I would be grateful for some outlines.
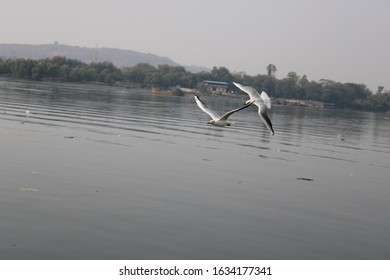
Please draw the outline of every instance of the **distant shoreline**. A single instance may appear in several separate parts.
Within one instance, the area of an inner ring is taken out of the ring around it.
[[[66,82],[53,79],[46,79],[39,81],[35,81],[30,79],[26,79],[3,76],[0,75],[0,82],[19,82],[24,83],[45,84],[66,84],[74,86],[81,85],[87,85],[110,88],[111,87],[127,89],[142,89],[151,94],[152,94],[152,87],[143,87],[138,84],[118,84],[110,85],[102,83],[96,82]],[[283,106],[314,108],[341,109],[339,108],[334,108],[334,104],[317,101],[307,100],[290,99],[280,98],[272,98],[272,105]],[[235,98],[241,98],[247,96],[235,94],[216,94],[202,93],[200,94],[208,95],[224,97]],[[185,92],[185,94],[180,96],[186,97],[195,95],[193,92]],[[361,110],[349,108],[346,108],[341,110],[364,111],[368,110]],[[381,111],[372,111],[378,113],[385,113],[389,114],[390,111],[385,112]]]

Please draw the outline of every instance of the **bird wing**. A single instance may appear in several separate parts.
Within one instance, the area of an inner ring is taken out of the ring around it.
[[[261,98],[260,94],[253,88],[248,86],[245,86],[241,84],[233,82],[233,84],[241,90],[245,92],[249,95],[250,99],[250,100],[254,100],[259,99]]]
[[[201,109],[207,114],[214,120],[218,119],[220,118],[218,114],[213,110],[207,107],[206,104],[201,101],[197,95],[195,95],[195,99],[198,106]]]
[[[264,103],[268,109],[271,109],[271,100],[266,92],[262,91],[261,95],[260,96]]]
[[[257,105],[259,109],[258,108],[258,113],[262,120],[265,125],[272,135],[274,135],[274,131],[272,127],[272,124],[267,114],[267,109],[265,105],[263,104],[259,104],[258,102],[254,103]]]
[[[244,106],[238,108],[230,111],[224,114],[220,119],[222,120],[226,120],[233,114],[248,107],[254,103],[256,101],[253,101],[249,103],[244,105]]]

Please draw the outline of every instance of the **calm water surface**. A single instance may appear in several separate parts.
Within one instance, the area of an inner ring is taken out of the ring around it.
[[[254,106],[232,116],[236,122],[232,127],[218,128],[207,125],[208,117],[196,105],[192,96],[174,97],[152,95],[146,90],[130,90],[92,85],[54,84],[0,80],[0,259],[390,259],[390,115],[384,114],[274,106],[269,114],[275,130],[275,136],[271,136],[260,121]],[[241,98],[203,97],[216,111],[223,112],[242,105],[248,97],[243,94]],[[338,139],[338,133],[343,133],[345,141]]]

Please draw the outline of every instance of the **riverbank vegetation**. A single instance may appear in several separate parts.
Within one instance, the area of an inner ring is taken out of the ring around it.
[[[111,63],[107,62],[91,63],[87,64],[77,60],[58,56],[51,58],[38,60],[26,59],[14,59],[0,60],[0,75],[5,76],[41,81],[42,80],[51,80],[67,82],[96,82],[109,85],[149,87],[156,86],[165,88],[179,85],[183,87],[201,89],[203,80],[214,80],[229,83],[229,91],[238,92],[232,83],[233,81],[242,83],[264,91],[274,98],[279,98],[318,101],[333,104],[337,108],[345,108],[376,111],[390,111],[390,93],[380,88],[374,95],[364,84],[348,83],[342,83],[329,80],[309,81],[306,75],[300,76],[296,72],[291,72],[284,78],[278,79],[271,75],[259,75],[253,76],[231,73],[226,67],[215,67],[209,72],[191,73],[181,66],[160,65],[156,67],[148,64],[142,63],[130,68],[119,69]]]

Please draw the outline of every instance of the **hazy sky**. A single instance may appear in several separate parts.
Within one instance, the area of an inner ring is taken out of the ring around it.
[[[267,73],[265,67],[270,63],[275,64],[278,70],[276,76],[283,79],[291,70],[302,76],[306,74],[309,80],[330,79],[342,82],[364,83],[372,90],[376,90],[378,85],[383,85],[386,89],[390,89],[390,0],[384,0],[285,0],[138,0],[0,0],[0,43],[19,43],[38,44],[58,42],[64,44],[88,47],[110,47],[151,53],[168,57],[181,64],[205,66],[211,68],[215,66],[224,66],[233,71],[244,71],[251,75]]]

